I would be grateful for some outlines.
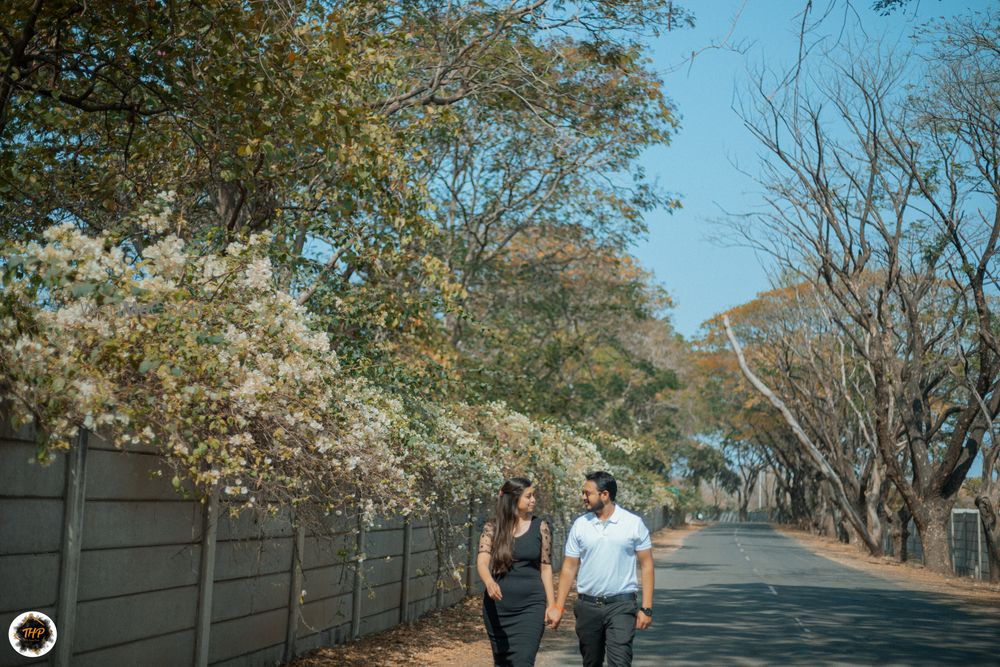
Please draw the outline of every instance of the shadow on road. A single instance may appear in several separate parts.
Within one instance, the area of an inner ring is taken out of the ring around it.
[[[636,661],[638,665],[671,664],[729,665],[733,664],[828,665],[836,664],[975,665],[1000,665],[1000,619],[997,614],[978,614],[942,596],[907,589],[815,556],[764,525],[742,524],[738,530],[707,530],[698,536],[701,553],[683,548],[661,565],[654,605],[656,616],[655,631],[637,634]],[[749,559],[738,548],[737,536]]]
[[[687,665],[1000,665],[1000,615],[989,609],[981,613],[939,594],[918,592],[817,556],[764,524],[717,524],[693,534],[678,551],[658,561],[653,628],[636,634],[635,667]],[[579,665],[579,654],[567,641],[545,647],[540,666]]]
[[[719,665],[752,662],[771,664],[930,664],[999,665],[998,635],[958,608],[909,592],[896,593],[883,590],[843,590],[826,588],[775,586],[778,596],[772,595],[766,585],[703,586],[692,590],[657,592],[655,603],[659,632],[640,636],[636,655],[663,655],[668,664],[693,663]]]
[[[695,571],[705,571],[719,569],[722,565],[708,564],[679,563],[677,564],[672,564],[670,569],[677,571],[682,571],[686,570]]]

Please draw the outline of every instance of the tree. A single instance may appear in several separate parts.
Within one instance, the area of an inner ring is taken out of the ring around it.
[[[638,440],[645,445],[630,459],[663,475],[671,469],[671,447],[678,437],[674,391],[680,386],[679,370],[684,350],[666,320],[656,316],[666,303],[663,293],[633,261],[608,249],[581,244],[574,236],[549,236],[543,239],[528,235],[511,242],[506,265],[497,262],[484,278],[490,287],[470,294],[465,305],[468,319],[457,345],[459,370],[468,386],[485,398],[503,398],[531,414],[548,414],[569,423],[583,424]]]
[[[807,285],[791,285],[771,291],[706,323],[706,335],[697,343],[704,376],[702,392],[706,405],[706,421],[734,452],[742,454],[748,449],[760,456],[742,457],[753,463],[752,475],[744,475],[748,490],[764,467],[772,468],[779,492],[775,500],[789,514],[820,527],[828,525],[824,517],[828,512],[843,536],[857,536],[873,553],[881,552],[879,511],[884,493],[870,441],[864,437],[871,429],[861,413],[863,377],[829,320],[827,307]],[[741,341],[735,359],[726,349],[726,339]],[[786,497],[791,499],[791,508],[785,507]],[[817,506],[810,498],[822,500]],[[784,412],[793,416],[791,423]]]
[[[427,259],[434,228],[425,217],[428,198],[412,168],[431,129],[441,125],[441,109],[481,99],[503,100],[507,110],[587,129],[587,105],[572,105],[572,92],[598,79],[613,87],[616,73],[640,69],[637,34],[691,19],[679,6],[636,0],[618,3],[584,2],[569,11],[556,2],[360,2],[330,3],[302,0],[278,3],[217,0],[198,7],[170,2],[162,5],[52,0],[18,4],[2,16],[0,100],[0,216],[7,238],[38,238],[46,227],[68,220],[93,234],[104,230],[138,250],[160,237],[131,225],[132,213],[168,192],[177,215],[167,222],[180,237],[215,251],[252,233],[268,232],[278,279],[327,321],[330,333],[361,369],[390,373],[396,349],[420,349],[419,339],[431,337],[435,315],[448,308],[455,290],[446,271]],[[559,81],[560,63],[566,61],[576,82]],[[623,120],[636,107],[620,109]]]
[[[553,35],[538,46],[519,44],[520,54],[535,70],[535,82],[512,92],[497,88],[451,105],[439,114],[442,123],[428,129],[419,151],[418,180],[426,186],[432,204],[426,213],[440,231],[433,245],[435,254],[450,270],[461,287],[457,308],[442,315],[450,345],[442,346],[446,363],[481,397],[503,397],[533,414],[547,414],[633,437],[669,440],[674,432],[665,395],[678,381],[665,353],[672,333],[663,315],[670,301],[628,254],[629,246],[645,232],[644,214],[656,206],[673,207],[677,203],[652,186],[635,162],[646,146],[667,141],[676,123],[656,75],[644,64],[639,47],[614,48],[577,37]],[[654,470],[668,470],[669,457],[659,444],[641,454]]]
[[[971,194],[975,203],[963,208],[956,194],[935,206],[936,217],[942,224],[939,233],[948,239],[947,245],[958,255],[950,272],[963,287],[963,307],[975,315],[974,333],[966,340],[956,337],[956,379],[973,399],[960,418],[976,422],[971,437],[978,436],[982,457],[981,485],[975,499],[980,514],[989,553],[991,582],[1000,583],[1000,448],[995,427],[1000,400],[997,376],[1000,371],[1000,349],[997,342],[995,279],[997,240],[1000,230],[1000,126],[1000,89],[995,74],[1000,66],[1000,16],[994,10],[979,16],[965,18],[941,28],[945,36],[936,45],[934,56],[939,59],[932,80],[918,100],[918,109],[927,125],[927,138],[934,142],[936,162],[946,169],[942,176],[918,178],[917,183],[923,193],[959,187]]]
[[[804,95],[773,95],[760,86],[756,111],[747,117],[747,125],[773,158],[762,167],[771,212],[754,218],[777,245],[766,243],[795,272],[828,292],[844,316],[837,324],[871,370],[875,441],[888,478],[898,490],[919,531],[928,568],[950,571],[946,526],[955,497],[1000,406],[996,351],[992,343],[992,310],[983,288],[992,278],[1000,218],[978,215],[976,201],[985,190],[994,211],[997,191],[993,167],[997,162],[996,126],[965,100],[979,100],[992,78],[945,77],[928,64],[928,87],[909,97],[900,94],[907,70],[885,55],[831,64],[814,102]],[[975,61],[945,39],[938,46],[959,62],[971,65]],[[972,363],[957,366],[956,350],[961,350]],[[986,16],[984,25],[995,25],[995,17]],[[904,457],[896,444],[902,440],[906,445]]]
[[[472,485],[500,472],[466,432],[468,399],[495,399],[508,386],[530,386],[531,419],[502,407],[486,410],[534,430],[538,415],[588,422],[545,440],[575,462],[600,449],[628,475],[629,439],[599,432],[604,424],[648,432],[666,423],[663,394],[676,380],[648,343],[671,335],[660,292],[623,251],[643,228],[642,213],[665,200],[634,167],[637,153],[670,133],[674,121],[656,75],[644,64],[640,35],[691,19],[678,5],[647,0],[560,2],[549,0],[423,2],[211,0],[203,4],[40,0],[14,5],[0,16],[0,217],[7,254],[56,253],[47,236],[74,228],[78,244],[98,243],[130,280],[159,279],[146,262],[183,253],[192,299],[168,291],[188,319],[169,336],[105,341],[128,350],[127,364],[89,368],[94,377],[111,378],[108,396],[129,395],[150,368],[138,355],[144,345],[163,345],[156,359],[213,354],[216,335],[195,329],[201,319],[218,327],[234,324],[241,306],[258,310],[277,304],[296,313],[253,329],[262,346],[271,337],[300,332],[304,321],[337,352],[316,361],[336,370],[351,410],[390,413],[366,463],[349,469],[371,480],[402,451],[413,456],[412,476],[427,481],[436,462]],[[66,271],[40,275],[10,257],[11,281],[32,287],[4,306],[25,317],[47,307],[74,312],[114,287],[115,275],[90,275],[68,261]],[[504,349],[521,363],[516,383],[502,384],[499,373],[482,373],[483,387],[468,389],[492,352],[482,336],[452,336],[471,315],[490,327],[492,336],[522,342],[551,331],[557,339],[537,358],[534,349]],[[253,245],[255,285],[221,310],[230,320],[203,317],[229,284],[211,268],[243,253]],[[519,287],[542,287],[521,312],[533,314],[532,327],[485,310]],[[287,475],[286,501],[303,502],[334,468],[317,462],[315,474]],[[447,193],[436,169],[458,156],[477,165],[460,193]],[[490,193],[490,208],[473,207],[461,225],[437,215],[473,192]],[[364,487],[390,507],[415,488],[378,484]],[[511,240],[485,244],[486,262],[464,232],[485,228]],[[3,351],[13,386],[21,382],[15,336]],[[217,392],[224,403],[247,366],[206,380],[229,383]],[[637,498],[654,498],[657,480],[635,472]],[[182,364],[154,367],[175,389],[190,389],[173,374]],[[601,405],[617,383],[631,387],[618,405]],[[552,373],[549,385],[522,383],[536,367]],[[523,451],[529,469],[543,460],[533,441]],[[345,389],[356,384],[378,395],[368,403]],[[343,417],[363,431],[370,426],[345,407]],[[562,144],[556,159],[546,162],[545,142]],[[592,298],[582,287],[587,279],[607,290]],[[496,143],[478,147],[471,142],[489,130]],[[212,425],[228,438],[236,421]],[[262,348],[259,363],[281,365]],[[555,479],[567,469],[547,459]],[[544,174],[538,189],[530,184],[535,170]],[[542,386],[559,387],[558,396],[546,397]],[[65,302],[46,302],[56,288]],[[584,308],[608,309],[585,319]],[[196,482],[211,482],[196,465]]]

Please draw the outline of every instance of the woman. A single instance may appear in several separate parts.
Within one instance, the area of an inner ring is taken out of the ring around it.
[[[532,514],[536,503],[536,492],[529,479],[515,477],[506,481],[500,491],[494,517],[485,524],[480,540],[477,559],[477,570],[485,585],[483,617],[497,667],[528,667],[533,666],[544,628],[546,608],[554,606],[554,595],[551,559],[551,532],[548,524]]]

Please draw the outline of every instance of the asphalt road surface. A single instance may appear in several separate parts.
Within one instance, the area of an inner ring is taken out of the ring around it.
[[[636,634],[634,665],[1000,665],[1000,609],[973,611],[944,596],[904,588],[899,584],[868,575],[815,555],[763,523],[731,524],[715,524],[689,536],[682,548],[656,564],[655,623],[650,630]],[[540,654],[539,665],[580,665],[579,655],[567,640],[561,646],[551,645]]]

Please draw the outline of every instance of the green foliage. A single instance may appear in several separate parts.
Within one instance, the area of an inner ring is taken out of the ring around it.
[[[389,418],[419,426],[418,411],[393,407],[396,400],[442,414],[502,398],[534,419],[574,424],[610,465],[633,465],[662,475],[671,467],[669,448],[678,436],[670,396],[682,385],[675,366],[682,349],[664,314],[670,301],[628,254],[629,245],[645,232],[644,214],[678,202],[650,184],[635,162],[645,148],[668,141],[677,119],[640,45],[640,35],[692,23],[691,15],[675,4],[646,0],[563,2],[419,2],[211,0],[200,4],[57,0],[0,9],[0,227],[7,243],[6,278],[25,292],[5,296],[5,314],[28,336],[34,316],[87,304],[110,309],[117,323],[156,322],[150,329],[87,344],[81,368],[107,382],[97,394],[119,401],[119,413],[138,425],[145,409],[153,431],[173,419],[190,419],[181,393],[166,414],[139,404],[140,387],[189,388],[205,381],[222,397],[243,384],[211,364],[232,344],[219,327],[249,325],[240,309],[271,295],[281,307],[300,314],[337,352],[336,381],[377,393]],[[26,266],[26,246],[39,253],[72,228],[81,247],[97,239],[116,267],[97,272]],[[202,415],[204,423],[172,436],[195,457],[178,463],[196,483],[212,483],[207,457],[222,451],[233,426]],[[256,295],[241,292],[214,273],[200,283],[190,273],[240,255],[252,239],[258,275],[266,260],[268,282]],[[77,379],[70,359],[46,354],[50,383],[35,398],[54,401]],[[288,498],[308,498],[297,480],[320,485],[326,469],[312,477],[287,472]],[[262,350],[284,334],[279,322],[253,322]],[[656,496],[652,479],[635,472],[646,499]],[[50,324],[52,332],[71,337],[85,330]],[[623,436],[639,443],[626,454],[617,444]],[[79,424],[55,421],[63,438]]]

